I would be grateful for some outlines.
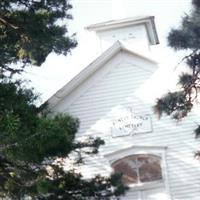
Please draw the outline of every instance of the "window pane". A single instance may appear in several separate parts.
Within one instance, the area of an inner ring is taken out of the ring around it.
[[[161,166],[160,159],[159,157],[151,155],[138,155],[137,159],[138,163],[138,167],[139,171],[140,182],[148,182],[152,181],[161,180],[162,178]]]
[[[122,179],[124,183],[129,184],[137,183],[142,182],[142,183],[154,181],[163,179],[162,178],[161,164],[161,160],[160,157],[152,155],[141,154],[139,155],[135,155],[129,156],[119,160],[112,164],[112,167],[116,173],[122,173]]]
[[[128,157],[126,158],[124,158],[114,163],[112,166],[115,172],[120,173],[122,173],[122,180],[125,184],[138,183],[138,179],[137,170],[136,161],[134,158],[133,160]]]

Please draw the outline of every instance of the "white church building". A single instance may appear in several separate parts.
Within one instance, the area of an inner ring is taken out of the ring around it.
[[[153,78],[158,69],[158,63],[149,57],[146,52],[150,50],[152,45],[157,45],[159,42],[153,16],[145,16],[143,17],[131,18],[95,24],[87,27],[87,30],[95,32],[98,39],[98,46],[103,53],[48,100],[49,106],[53,113],[69,113],[80,120],[80,128],[77,134],[77,139],[81,139],[89,136],[102,138],[106,144],[100,147],[99,155],[88,156],[86,160],[87,165],[82,166],[81,170],[86,177],[90,177],[96,174],[107,175],[114,171],[123,173],[123,180],[130,188],[126,195],[120,198],[123,200],[200,200],[200,164],[198,160],[194,158],[194,152],[200,147],[199,142],[194,136],[193,131],[197,125],[199,117],[192,113],[179,123],[164,115],[160,120],[153,110],[153,106],[157,98],[154,94],[154,88],[150,87]],[[153,101],[148,101],[150,96],[154,98]],[[159,82],[152,87],[159,87]]]

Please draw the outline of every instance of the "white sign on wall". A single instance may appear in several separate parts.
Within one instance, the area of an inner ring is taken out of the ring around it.
[[[133,113],[128,113],[124,116],[122,116],[112,121],[112,126],[111,128],[112,136],[115,137],[123,136],[132,135],[139,133],[143,133],[152,132],[152,124],[150,115],[146,114],[140,115],[133,115]]]

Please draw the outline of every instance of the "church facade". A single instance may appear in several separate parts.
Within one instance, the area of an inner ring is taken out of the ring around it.
[[[123,180],[130,188],[126,195],[120,199],[125,200],[199,200],[200,192],[200,162],[194,158],[194,152],[200,147],[192,132],[196,127],[198,115],[192,113],[179,123],[164,115],[160,120],[153,110],[154,101],[149,100],[149,96],[154,97],[154,88],[150,87],[151,81],[154,77],[158,69],[158,64],[145,53],[149,51],[151,45],[157,45],[159,42],[153,16],[145,16],[114,21],[110,21],[89,26],[87,29],[96,33],[98,40],[99,48],[103,53],[67,84],[51,97],[48,101],[51,110],[55,113],[69,113],[80,120],[80,128],[77,134],[77,140],[81,140],[88,137],[100,137],[105,141],[105,145],[101,146],[100,151],[98,155],[88,156],[86,159],[86,165],[82,166],[81,170],[85,177],[89,178],[96,174],[107,175],[114,171],[123,173]],[[159,87],[159,82],[153,86],[154,87]]]

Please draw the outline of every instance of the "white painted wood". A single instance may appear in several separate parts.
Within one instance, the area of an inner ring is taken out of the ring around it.
[[[127,51],[120,50],[105,63],[72,90],[67,96],[63,96],[61,100],[53,107],[53,112],[68,112],[74,116],[79,118],[81,123],[80,128],[77,134],[77,140],[81,140],[87,136],[100,137],[105,140],[106,144],[100,148],[100,153],[94,156],[90,156],[86,158],[87,165],[81,167],[83,174],[88,178],[96,174],[107,175],[112,171],[109,161],[107,155],[114,156],[116,152],[123,151],[127,149],[140,149],[140,152],[144,152],[159,150],[164,150],[165,154],[164,168],[166,173],[165,178],[165,184],[164,188],[160,188],[142,191],[132,190],[126,196],[121,199],[126,200],[138,199],[161,200],[170,197],[166,196],[161,198],[160,193],[164,190],[170,194],[172,200],[199,200],[200,194],[200,163],[194,157],[194,153],[199,147],[199,140],[195,139],[193,132],[199,121],[199,116],[194,113],[190,113],[188,117],[177,123],[168,117],[164,116],[159,120],[153,112],[152,108],[153,104],[141,98],[138,94],[141,88],[146,88],[146,92],[150,95],[153,95],[147,82],[153,75],[157,68],[156,64],[136,55],[132,54]],[[123,137],[112,137],[111,128],[112,121],[114,116],[127,106],[132,106],[134,114],[147,114],[151,116],[152,122],[152,131],[148,133],[136,134]],[[132,150],[133,155],[136,152]]]
[[[68,83],[65,85],[53,95],[49,98],[47,102],[49,106],[50,109],[56,112],[58,111],[53,107],[55,106],[66,97],[68,97],[74,96],[69,93],[74,93],[75,89],[85,82],[88,82],[89,78],[97,71],[103,71],[100,69],[102,65],[104,65],[111,60],[115,60],[116,59],[111,59],[117,54],[118,54],[123,51],[123,52],[127,52],[127,55],[130,54],[129,56],[134,55],[135,57],[135,61],[140,60],[141,60],[142,57],[147,63],[147,61],[151,63],[151,67],[153,63],[155,67],[156,62],[149,57],[141,55],[141,54],[134,52],[128,48],[124,46],[121,42],[117,41],[113,46],[108,49],[97,58],[89,65],[84,69]]]
[[[105,50],[106,49],[111,46],[114,42],[119,41],[121,41],[127,44],[134,46],[134,48],[139,50],[142,51],[149,51],[149,41],[148,36],[146,30],[146,28],[144,24],[142,24],[132,27],[126,27],[118,29],[113,29],[97,33],[99,38],[100,38],[101,47],[101,51]]]
[[[125,35],[127,34],[123,29],[126,27],[135,29],[135,27],[139,29],[140,29],[140,25],[141,25],[146,28],[145,33],[146,31],[146,36],[149,41],[149,44],[154,45],[159,43],[159,42],[155,25],[154,20],[154,16],[137,16],[139,17],[124,18],[126,19],[117,20],[113,20],[96,24],[91,25],[85,28],[92,31],[96,31],[97,33],[102,32],[102,33],[109,30],[116,30],[120,32],[123,31],[123,32]],[[145,40],[147,39],[145,38],[141,38]],[[140,33],[143,35],[143,34],[141,31]],[[136,32],[139,30],[135,30]],[[132,33],[134,33],[133,31]]]

